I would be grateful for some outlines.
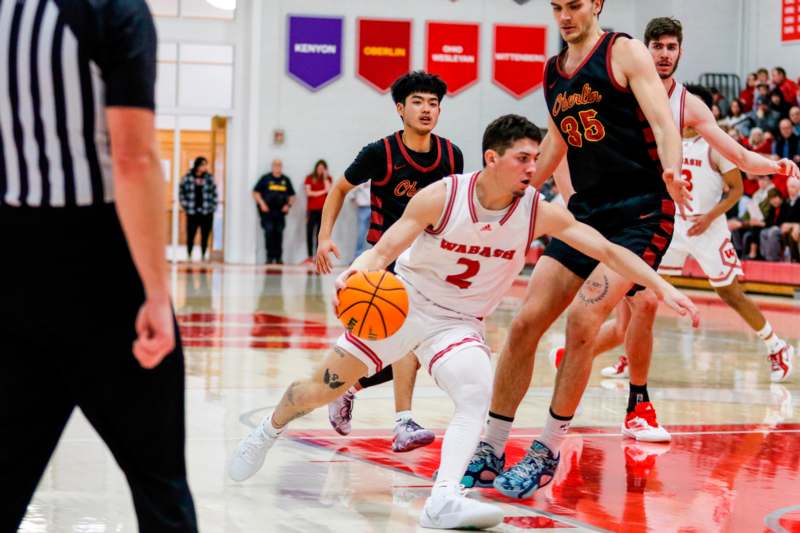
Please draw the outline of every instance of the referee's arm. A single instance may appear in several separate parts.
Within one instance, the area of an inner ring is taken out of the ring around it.
[[[146,298],[136,319],[137,340],[133,343],[133,354],[144,368],[155,368],[175,347],[174,322],[168,287],[168,272],[165,254],[166,244],[166,202],[155,129],[155,112],[156,33],[152,18],[143,0],[110,3],[106,15],[107,31],[101,70],[106,86],[106,116],[110,139],[117,211],[136,267],[143,283]]]

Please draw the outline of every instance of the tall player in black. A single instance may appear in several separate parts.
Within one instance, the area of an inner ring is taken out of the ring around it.
[[[384,232],[399,219],[412,196],[421,189],[446,176],[463,172],[463,154],[451,141],[433,134],[447,87],[439,77],[418,70],[400,78],[392,85],[392,96],[403,125],[403,129],[365,146],[334,186],[326,199],[323,210],[316,261],[318,273],[331,273],[330,252],[340,259],[339,250],[331,238],[332,230],[347,193],[360,184],[369,181],[371,189],[371,221],[367,239],[370,244],[375,244]],[[358,388],[366,388],[394,379],[395,405],[397,414],[392,450],[398,452],[409,451],[431,443],[434,439],[434,434],[415,423],[411,416],[412,397],[418,364],[414,356],[410,354],[372,377],[360,379]],[[356,387],[329,405],[329,419],[335,430],[344,436],[350,432],[353,405]]]
[[[551,175],[566,154],[575,192],[567,206],[576,218],[600,231],[606,238],[633,251],[656,269],[671,239],[676,201],[682,210],[689,198],[686,182],[681,179],[681,137],[671,115],[668,99],[645,45],[623,34],[604,33],[597,22],[604,0],[550,0],[556,21],[568,46],[546,65],[545,94],[549,112],[549,133],[545,139],[533,185],[538,186]],[[632,283],[558,240],[553,241],[537,264],[522,308],[514,320],[496,370],[492,403],[483,438],[462,482],[466,485],[493,486],[510,497],[524,498],[551,481],[559,460],[559,449],[590,377],[592,340],[617,302],[627,296],[636,321],[636,348],[648,360],[652,349],[652,329],[657,303],[643,296]],[[541,336],[577,295],[567,317],[566,354],[561,363],[543,433],[533,443],[527,455],[515,466],[503,473],[505,445],[515,413],[530,384],[536,347]],[[659,427],[643,382],[632,387],[637,416],[634,422],[653,430]]]

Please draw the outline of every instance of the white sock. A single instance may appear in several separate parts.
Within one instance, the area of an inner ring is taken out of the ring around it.
[[[513,423],[513,419],[509,420],[498,418],[499,415],[489,412],[484,429],[483,441],[491,445],[499,456],[503,456],[505,448]]]
[[[786,343],[775,334],[770,322],[766,322],[765,326],[760,330],[755,333],[764,341],[770,354],[778,352],[784,345]]]
[[[568,432],[572,420],[561,420],[557,419],[553,416],[552,409],[548,413],[546,422],[542,434],[536,439],[547,446],[550,449],[554,456],[558,455],[561,446]]]
[[[412,411],[408,410],[404,411],[396,412],[396,416],[395,423],[398,424],[409,421],[413,418],[412,413]]]
[[[274,438],[278,437],[286,428],[288,426],[285,426],[279,429],[274,427],[272,420],[274,410],[265,418],[260,425],[262,431],[266,436]]]

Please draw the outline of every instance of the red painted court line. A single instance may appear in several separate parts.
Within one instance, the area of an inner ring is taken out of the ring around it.
[[[311,326],[325,327],[326,323],[317,321],[287,317],[263,312],[243,313],[221,313],[199,312],[194,312],[190,313],[183,313],[176,316],[179,323],[188,322],[221,323],[258,324],[306,325]]]
[[[184,347],[195,348],[250,348],[273,349],[290,349],[325,350],[331,348],[331,342],[299,341],[260,341],[213,339],[190,339],[182,339],[182,343]]]
[[[529,507],[533,514],[538,513],[569,524],[583,524],[611,531],[683,531],[687,532],[764,531],[764,518],[781,509],[790,508],[800,502],[800,434],[767,431],[759,424],[706,424],[671,426],[671,430],[694,431],[696,435],[676,436],[671,444],[649,444],[621,438],[605,438],[605,428],[578,428],[580,432],[566,441],[561,450],[561,463],[552,483],[527,500],[508,499],[491,489],[481,489],[482,496],[522,508]],[[438,466],[441,437],[429,446],[407,454],[391,453],[391,432],[387,429],[384,437],[357,437],[345,442],[324,437],[325,431],[293,432],[291,436],[303,442],[336,450],[344,456],[405,472],[428,480]],[[536,432],[530,428],[514,431],[506,449],[508,465],[516,463],[526,451],[531,438],[519,438],[521,432]],[[780,524],[795,532],[796,511],[780,517]],[[777,431],[798,431],[800,423],[777,425]],[[531,526],[541,526],[546,521],[530,520]],[[378,430],[361,430],[376,434]]]

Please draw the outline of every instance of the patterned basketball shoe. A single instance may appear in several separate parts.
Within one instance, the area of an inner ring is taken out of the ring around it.
[[[531,496],[535,491],[548,485],[552,481],[561,456],[554,456],[551,450],[544,444],[535,440],[526,455],[515,465],[495,478],[494,485],[495,489],[509,497],[521,499]]]
[[[625,355],[621,355],[616,363],[601,370],[601,375],[607,378],[629,378],[629,363],[628,359]]]
[[[265,418],[262,422],[245,437],[240,443],[228,463],[228,473],[230,478],[235,481],[243,481],[253,476],[263,465],[266,455],[278,438],[270,436],[266,430],[265,425],[271,423],[269,418]]]
[[[791,345],[784,343],[783,347],[778,351],[768,356],[771,366],[770,380],[774,383],[779,383],[787,381],[791,376],[793,372],[793,363],[795,348]]]
[[[336,432],[343,436],[348,435],[351,431],[352,414],[355,395],[351,391],[347,391],[346,393],[335,400],[328,405],[328,416],[330,424]]]
[[[435,440],[435,435],[432,431],[425,429],[411,419],[402,420],[395,425],[394,430],[394,435],[392,443],[392,451],[399,453],[409,452],[415,449],[429,445]]]
[[[425,528],[436,529],[484,529],[494,527],[503,521],[504,513],[499,507],[466,497],[467,489],[460,485],[453,485],[440,490],[436,490],[436,494],[431,496],[427,499],[420,518],[420,525]]]
[[[481,441],[478,445],[477,449],[471,460],[461,481],[462,485],[468,488],[488,488],[493,487],[495,478],[502,472],[505,464],[505,454],[498,458],[494,449],[491,445],[485,442]]]
[[[667,430],[658,423],[655,410],[651,402],[643,402],[637,404],[634,411],[626,415],[625,421],[622,427],[622,434],[638,441],[647,442],[667,442],[671,441],[671,436]]]

